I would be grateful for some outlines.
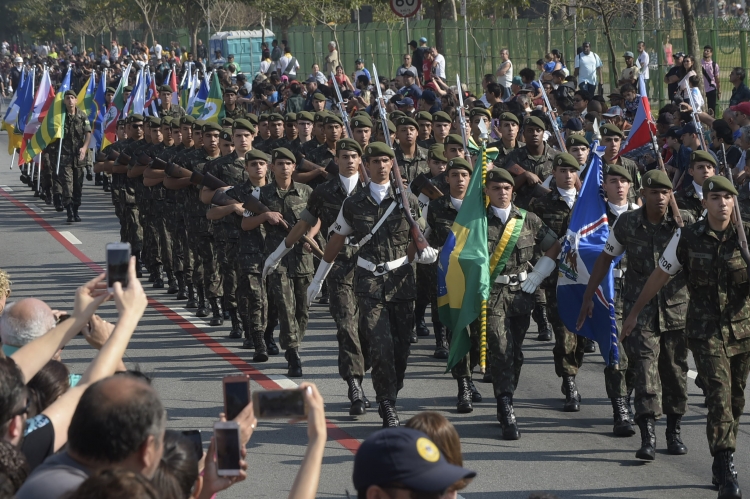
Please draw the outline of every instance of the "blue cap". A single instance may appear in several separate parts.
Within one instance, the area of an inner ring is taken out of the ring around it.
[[[412,98],[407,97],[402,100],[396,102],[397,106],[414,106],[414,102]]]
[[[425,37],[421,37],[419,40],[420,43],[427,43],[427,39]]]
[[[695,126],[692,122],[688,122],[679,132],[680,137],[681,136],[685,134],[696,134],[698,133]]]
[[[512,84],[520,86],[523,86],[523,81],[521,77],[519,76],[514,76],[512,80]]]
[[[432,103],[436,102],[437,98],[434,92],[430,90],[424,90],[421,96],[421,99],[427,102]]]
[[[568,120],[563,127],[563,129],[565,129],[573,131],[581,131],[583,128],[581,121],[578,118],[572,117],[568,119]]]
[[[441,492],[460,480],[475,477],[475,472],[448,463],[435,443],[430,440],[427,435],[417,430],[402,427],[384,429],[374,433],[361,444],[355,457],[353,476],[354,487],[358,491],[366,491],[371,485],[382,486],[397,483],[417,492]]]

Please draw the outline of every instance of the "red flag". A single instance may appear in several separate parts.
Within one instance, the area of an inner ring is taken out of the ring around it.
[[[169,85],[172,90],[172,104],[179,105],[179,98],[177,78],[176,74],[176,70],[173,65],[169,81]]]
[[[656,134],[656,128],[653,119],[643,77],[639,75],[639,89],[641,102],[637,110],[633,125],[627,138],[620,151],[618,156],[622,156],[628,152],[634,150],[647,144],[651,143],[651,133]]]

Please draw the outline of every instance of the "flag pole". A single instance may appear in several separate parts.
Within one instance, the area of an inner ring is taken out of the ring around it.
[[[480,318],[480,352],[479,363],[480,373],[483,374],[486,372],[487,340],[487,300],[485,299],[481,301]],[[487,167],[486,140],[481,140],[482,168],[483,185],[484,185],[486,176]],[[484,192],[481,196],[485,197]]]
[[[38,168],[37,188],[37,192],[41,192],[41,186],[40,188],[41,178],[41,171],[42,167],[41,160],[41,154],[39,154],[38,156],[37,154],[39,169]]]
[[[61,124],[61,129],[60,127],[61,132],[59,140],[58,154],[56,172],[56,176],[59,175],[59,170],[61,159],[62,142],[64,137],[64,126],[67,113],[66,109],[63,106],[63,110]]]
[[[15,162],[16,155],[18,151],[17,147],[13,149],[13,155],[10,164],[10,168],[12,171],[13,167],[13,163]]]

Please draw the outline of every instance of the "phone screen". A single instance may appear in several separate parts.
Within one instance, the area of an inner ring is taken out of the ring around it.
[[[130,256],[130,252],[129,248],[107,248],[107,284],[108,288],[113,288],[115,282],[120,282],[124,289],[128,284],[128,272]]]
[[[203,447],[201,433],[199,430],[187,430],[182,432],[183,435],[190,440],[193,445],[198,461],[202,458],[204,452]]]
[[[225,429],[214,428],[214,432],[216,440],[218,468],[220,470],[240,470],[239,428]]]
[[[259,406],[255,407],[257,418],[284,418],[301,417],[305,416],[305,407],[304,392],[299,389],[291,389],[289,390],[272,390],[255,392]]]
[[[248,389],[249,380],[242,382],[233,382],[225,383],[226,413],[226,419],[230,421],[237,417],[242,410],[250,403],[249,396],[249,387]]]

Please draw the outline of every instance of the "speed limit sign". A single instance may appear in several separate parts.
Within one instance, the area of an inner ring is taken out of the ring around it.
[[[416,14],[419,10],[421,6],[421,0],[390,0],[390,6],[392,11],[397,15],[401,17],[410,17]]]

